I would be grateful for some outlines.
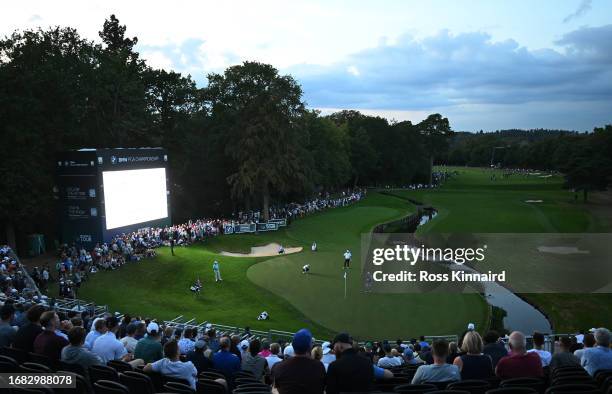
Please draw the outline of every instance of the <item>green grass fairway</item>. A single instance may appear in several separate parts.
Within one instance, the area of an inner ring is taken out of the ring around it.
[[[436,219],[419,228],[419,232],[425,233],[429,232],[450,233],[454,232],[497,233],[569,233],[588,232],[592,233],[609,232],[612,227],[610,212],[612,208],[608,202],[597,202],[598,196],[592,196],[594,201],[586,204],[580,199],[574,202],[574,194],[562,188],[562,177],[541,178],[536,176],[514,175],[506,179],[501,178],[502,170],[495,170],[497,181],[490,180],[492,170],[486,169],[456,167],[448,170],[456,170],[460,173],[440,190],[396,190],[391,193],[404,197],[409,197],[433,206],[440,212]],[[598,326],[612,326],[612,294],[524,294],[528,299],[537,305],[550,317],[557,332],[568,332]],[[525,200],[542,200],[542,203],[526,203]]]
[[[223,324],[294,331],[302,327],[311,327],[318,338],[329,338],[334,332],[345,330],[360,338],[406,338],[420,335],[453,334],[462,332],[468,322],[474,322],[480,330],[486,328],[489,320],[489,307],[480,295],[430,294],[362,294],[360,279],[360,235],[368,232],[377,224],[390,221],[410,214],[414,207],[397,197],[371,191],[366,199],[352,206],[331,210],[295,221],[290,226],[279,231],[259,234],[222,236],[187,248],[176,248],[176,257],[170,256],[167,248],[158,249],[158,259],[127,265],[118,271],[97,273],[82,289],[80,297],[109,305],[115,310],[160,318],[172,318],[178,315]],[[490,180],[491,170],[458,168],[459,175],[438,190],[392,190],[388,192],[422,201],[437,208],[440,213],[434,220],[419,228],[419,232],[607,232],[611,228],[609,206],[575,202],[573,194],[561,189],[561,177],[514,176],[503,180],[499,170],[496,182]],[[612,295],[528,294],[528,298],[542,308],[551,318],[557,332],[612,325]],[[233,258],[218,255],[220,251],[248,252],[251,246],[265,245],[271,242],[279,242],[286,246],[303,246],[305,251],[297,254],[264,258]],[[348,247],[353,253],[353,265],[348,281],[348,297],[344,298],[342,254]],[[204,291],[199,298],[194,297],[187,289],[198,276],[204,281]],[[211,265],[214,257],[220,260],[223,283],[214,283]],[[263,309],[270,313],[270,321],[260,322],[255,319]],[[301,275],[301,266],[311,264],[311,275]],[[319,252],[313,253],[309,250],[312,241],[318,242]],[[530,199],[544,201],[536,204],[525,203]]]
[[[378,224],[410,214],[411,207],[400,199],[372,192],[364,201],[349,207],[331,210],[296,221],[282,231],[250,235],[234,235],[219,237],[204,244],[176,249],[177,256],[171,257],[167,248],[159,249],[157,259],[127,265],[115,272],[101,272],[83,286],[80,297],[106,304],[119,311],[170,319],[178,315],[230,325],[250,326],[257,329],[277,329],[293,331],[305,326],[313,329],[316,336],[323,338],[341,330],[349,330],[353,335],[364,338],[392,338],[410,336],[461,333],[468,321],[485,328],[490,310],[481,295],[427,295],[404,294],[392,295],[362,294],[359,276],[360,235]],[[280,242],[286,246],[303,246],[305,251],[297,254],[267,258],[231,258],[217,255],[219,251],[248,251],[251,246],[263,245],[272,242]],[[353,266],[348,282],[348,297],[344,299],[342,252],[349,247],[353,253]],[[199,274],[204,283],[204,292],[197,299],[187,289]],[[220,260],[223,283],[214,284],[211,263],[216,256]],[[255,319],[263,309],[270,313],[270,321],[260,322]],[[301,275],[301,267],[307,263],[311,264],[311,275]],[[317,240],[319,251],[312,254],[309,247],[313,240]]]

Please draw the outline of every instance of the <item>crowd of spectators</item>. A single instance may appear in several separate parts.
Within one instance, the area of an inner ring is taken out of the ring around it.
[[[0,245],[0,292],[6,298],[11,298],[23,302],[29,301],[38,302],[40,299],[36,286],[29,277],[26,269],[21,264],[9,246],[5,245]]]
[[[528,351],[526,336],[520,332],[511,332],[506,345],[496,332],[488,332],[483,339],[476,330],[468,330],[457,345],[440,339],[429,342],[424,339],[406,341],[357,343],[348,333],[340,333],[331,341],[317,345],[309,329],[298,330],[289,343],[269,342],[252,335],[248,329],[241,333],[220,333],[210,324],[200,327],[187,327],[164,325],[152,319],[108,314],[93,318],[86,312],[59,313],[42,305],[33,305],[27,311],[17,310],[12,300],[7,300],[0,309],[0,347],[11,347],[44,356],[48,360],[80,365],[86,368],[120,361],[134,370],[179,379],[194,389],[203,372],[217,373],[217,382],[231,389],[236,383],[236,375],[244,371],[256,381],[275,388],[280,394],[362,392],[374,389],[377,382],[405,380],[407,384],[441,383],[448,384],[465,380],[482,380],[522,378],[543,378],[554,369],[572,367],[583,370],[586,376],[596,376],[600,371],[612,370],[611,332],[604,328],[597,329],[580,339],[581,344],[566,337],[558,338],[552,355],[542,348],[543,336],[534,332],[534,348]]]
[[[45,293],[50,281],[58,280],[59,297],[68,298],[76,298],[80,287],[90,275],[102,270],[115,270],[130,262],[135,262],[156,257],[156,248],[164,245],[172,247],[189,245],[207,238],[223,234],[225,226],[258,222],[262,215],[258,210],[233,214],[233,219],[202,219],[162,228],[153,227],[140,229],[131,233],[118,234],[108,243],[96,244],[92,251],[74,244],[70,245],[64,244],[58,250],[54,273],[48,265],[33,267],[30,275],[41,291]],[[269,214],[270,219],[284,219],[288,221],[326,209],[349,205],[363,198],[366,191],[357,190],[350,192],[341,192],[338,196],[322,195],[303,204],[291,204],[270,207]]]

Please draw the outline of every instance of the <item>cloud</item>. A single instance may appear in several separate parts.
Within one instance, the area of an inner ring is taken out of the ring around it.
[[[592,6],[592,0],[582,0],[579,5],[577,9],[572,13],[568,15],[563,19],[563,23],[567,23],[584,15],[589,11],[591,10]]]
[[[500,104],[526,103],[534,101],[585,100],[610,99],[612,93],[612,25],[595,28],[586,28],[568,33],[556,42],[564,51],[550,49],[530,50],[512,40],[493,42],[488,34],[479,32],[453,35],[446,31],[419,41],[407,35],[393,45],[383,45],[353,54],[343,61],[330,66],[301,65],[288,69],[303,85],[308,104],[319,107],[345,107],[418,110],[425,108],[477,103]],[[359,70],[358,78],[349,70]]]
[[[150,66],[157,68],[161,68],[191,75],[196,82],[201,86],[206,84],[206,74],[212,72],[221,72],[230,65],[242,62],[239,56],[223,47],[217,46],[205,40],[193,38],[176,43],[172,42],[160,45],[146,45],[138,44],[137,49]]]
[[[410,114],[432,111],[461,115],[465,111],[474,115],[473,127],[477,128],[478,119],[497,116],[494,111],[515,111],[502,114],[502,118],[507,119],[512,116],[526,120],[529,113],[533,122],[531,128],[567,122],[568,126],[580,129],[591,128],[593,122],[608,122],[612,120],[605,107],[612,108],[612,24],[600,27],[582,28],[565,34],[555,43],[560,49],[529,49],[512,40],[494,42],[488,34],[480,32],[453,35],[446,30],[420,40],[405,35],[391,45],[383,42],[379,46],[352,54],[344,60],[329,66],[300,65],[286,69],[302,84],[307,104],[317,108],[345,108],[377,110],[381,113],[399,111]],[[587,108],[593,103],[590,122],[583,117],[571,119],[571,108]],[[534,108],[540,108],[551,116],[547,124],[538,123],[545,119],[535,115]]]

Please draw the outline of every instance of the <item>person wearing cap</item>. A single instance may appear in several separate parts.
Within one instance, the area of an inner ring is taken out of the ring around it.
[[[415,357],[413,349],[410,347],[406,347],[403,353],[403,357],[405,364],[410,365],[414,365],[419,364]]]
[[[194,344],[194,348],[186,354],[186,360],[192,362],[196,368],[199,374],[204,371],[209,370],[213,368],[213,363],[211,359],[205,356],[205,352],[207,348],[206,342],[202,339],[198,339]]]
[[[294,354],[294,356],[274,364],[271,371],[271,375],[273,383],[279,394],[321,394],[324,392],[325,380],[325,370],[322,363],[311,358],[310,352],[313,340],[312,335],[307,329],[302,329],[295,333],[291,344]]]
[[[210,349],[212,353],[216,353],[219,349],[219,341],[216,336],[216,331],[212,326],[212,324],[209,328],[207,324],[207,329],[206,336],[205,340],[208,348]]]
[[[321,344],[323,355],[321,361],[324,365],[326,371],[331,363],[336,360],[336,356],[333,353],[331,347],[331,343],[327,341]]]
[[[344,269],[349,268],[350,268],[350,264],[352,256],[351,252],[347,249],[345,253],[344,254]]]
[[[178,342],[179,350],[181,355],[185,355],[194,349],[195,341],[195,336],[197,333],[197,329],[193,329],[188,327],[183,331],[183,337]]]
[[[242,360],[247,352],[248,352],[249,345],[249,341],[247,339],[243,339],[239,344],[238,349],[239,347],[240,353],[240,359]]]
[[[612,370],[612,349],[610,348],[611,340],[611,332],[606,328],[597,328],[593,334],[597,345],[595,347],[586,349],[582,355],[581,364],[588,373],[592,376],[594,376],[596,372],[603,370]]]
[[[165,376],[187,380],[192,389],[196,390],[196,380],[198,373],[197,369],[191,361],[184,362],[180,361],[180,354],[177,342],[173,340],[164,345],[164,353],[165,357],[155,362],[146,364],[143,370],[145,373],[154,372],[159,373]]]
[[[225,375],[228,380],[232,378],[234,373],[240,371],[241,367],[241,362],[239,358],[234,354],[230,350],[231,345],[231,341],[229,337],[222,337],[220,341],[220,350],[214,354],[213,359],[213,364],[214,368],[220,371]]]
[[[139,340],[134,350],[134,356],[135,358],[144,360],[144,363],[151,363],[163,358],[162,346],[160,342],[161,334],[159,325],[155,322],[150,322],[147,326],[147,335],[143,338]]]
[[[264,357],[263,357],[258,354],[261,349],[261,344],[258,339],[254,339],[249,342],[247,352],[245,352],[241,361],[241,367],[243,371],[248,371],[252,373],[257,380],[263,380],[264,375],[269,373],[268,369],[268,365]]]
[[[213,270],[215,278],[215,282],[223,281],[220,273],[220,269],[219,262],[216,260],[214,260],[213,265]]]
[[[333,347],[337,360],[330,364],[327,371],[327,383],[326,394],[335,394],[343,392],[359,392],[370,391],[374,378],[374,370],[372,364],[368,358],[361,356],[353,346],[353,341],[348,333],[340,333],[335,338],[333,342]]]
[[[11,322],[15,314],[15,309],[12,304],[6,303],[0,308],[0,347],[9,347],[12,343],[17,331],[16,327],[11,326]]]
[[[283,359],[287,359],[294,356],[294,350],[292,344],[289,344],[285,346],[283,350]]]

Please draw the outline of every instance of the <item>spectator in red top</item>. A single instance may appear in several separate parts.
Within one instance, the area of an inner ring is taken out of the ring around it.
[[[33,348],[35,353],[44,355],[54,360],[59,360],[61,356],[61,350],[70,343],[64,338],[55,333],[56,329],[60,326],[60,321],[58,315],[53,311],[48,311],[41,314],[40,323],[44,330],[36,337]]]
[[[534,352],[527,352],[525,335],[518,331],[514,331],[509,338],[510,355],[501,358],[496,367],[496,375],[502,379],[516,378],[521,377],[543,377],[543,370],[540,356]]]

